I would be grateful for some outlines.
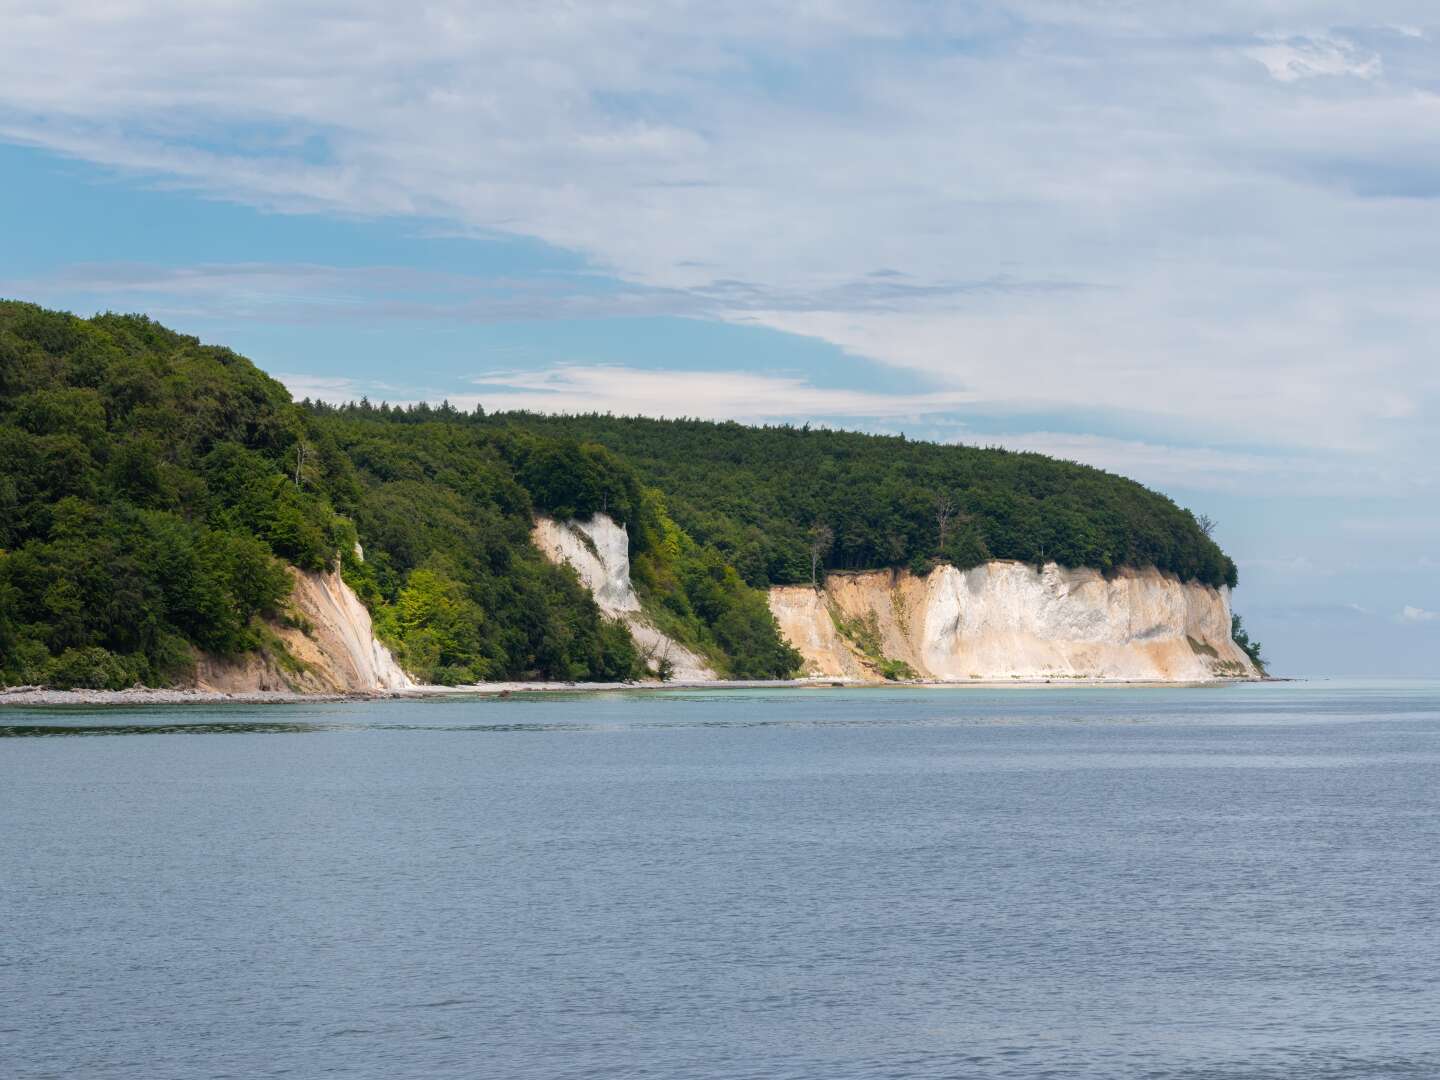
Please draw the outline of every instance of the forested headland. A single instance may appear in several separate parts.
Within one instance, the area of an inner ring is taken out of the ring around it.
[[[143,316],[107,314],[85,320],[18,302],[0,302],[0,683],[108,687],[182,684],[193,672],[197,649],[220,656],[284,647],[267,627],[288,618],[289,565],[314,571],[338,569],[372,611],[377,632],[418,679],[453,684],[498,679],[620,680],[644,674],[626,627],[604,617],[570,570],[548,563],[529,541],[535,514],[583,518],[603,511],[629,527],[634,585],[657,624],[707,657],[723,676],[769,678],[788,676],[799,659],[775,628],[763,590],[773,584],[808,582],[830,570],[907,566],[921,572],[940,560],[964,567],[995,558],[1112,570],[1150,566],[1211,585],[1235,584],[1235,568],[1191,513],[1136,483],[1098,470],[1037,455],[789,426],[459,411],[448,406],[294,403],[284,387],[233,351],[171,331]]]

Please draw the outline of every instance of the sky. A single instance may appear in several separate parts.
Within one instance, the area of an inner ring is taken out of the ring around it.
[[[1218,520],[1217,536],[1241,568],[1234,604],[1281,674],[1422,676],[1440,672],[1440,8],[1417,0],[1154,0],[659,2],[561,4],[0,0],[0,294],[76,311],[135,311],[244,353],[303,397],[403,401],[811,423],[1045,452],[1131,476]]]

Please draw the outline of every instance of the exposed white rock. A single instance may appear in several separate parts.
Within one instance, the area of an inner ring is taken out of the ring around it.
[[[702,658],[658,630],[643,613],[631,580],[627,529],[604,513],[597,513],[588,521],[571,520],[562,522],[548,517],[539,517],[531,536],[538,549],[555,564],[569,564],[594,598],[602,613],[625,622],[641,654],[654,667],[663,659],[669,659],[674,680],[688,682],[714,680],[717,675]]]
[[[230,693],[247,693],[259,691],[356,692],[408,689],[415,685],[398,664],[388,648],[375,638],[369,611],[337,572],[315,573],[291,569],[294,585],[290,600],[294,611],[310,625],[306,630],[278,624],[271,628],[304,668],[298,671],[281,669],[267,654],[253,653],[235,659],[201,656],[197,664],[197,689]]]
[[[338,573],[297,572],[292,601],[300,613],[313,624],[315,641],[319,644],[333,677],[347,689],[382,690],[410,688],[414,684],[395,660],[389,649],[374,636],[371,617],[363,603]]]
[[[1195,681],[1258,675],[1245,653],[1231,640],[1228,590],[1181,581],[1155,570],[1125,571],[1108,580],[1095,570],[1068,570],[1049,563],[1042,572],[1022,563],[996,561],[965,571],[942,565],[923,579],[902,571],[831,575],[821,594],[805,585],[771,589],[770,606],[785,635],[804,657],[807,674],[834,678],[877,677],[873,665],[837,629],[832,611],[845,621],[864,621],[876,631],[885,658],[904,661],[921,677],[939,680],[1081,678],[1102,680]]]
[[[539,517],[532,536],[538,547],[553,562],[570,564],[606,616],[619,617],[640,611],[641,605],[631,583],[627,529],[601,512],[588,521],[572,520],[562,522],[546,517]]]
[[[867,680],[876,677],[857,649],[851,647],[839,631],[829,612],[827,594],[807,586],[773,587],[769,593],[769,604],[784,637],[803,656],[802,675],[852,680]]]

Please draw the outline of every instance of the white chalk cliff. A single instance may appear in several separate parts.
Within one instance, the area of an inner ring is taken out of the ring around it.
[[[262,690],[345,693],[406,689],[415,686],[385,645],[375,638],[369,611],[337,572],[317,573],[291,568],[294,586],[290,600],[292,609],[305,624],[304,628],[275,624],[270,627],[299,665],[284,667],[263,651],[232,659],[201,655],[197,663],[196,682],[197,688],[232,693]]]
[[[1195,681],[1258,677],[1259,672],[1230,636],[1229,590],[1181,580],[1155,570],[1126,570],[1108,578],[1096,571],[995,561],[964,571],[942,565],[923,578],[902,570],[831,574],[821,591],[807,586],[772,587],[768,600],[784,637],[802,654],[802,676],[879,682],[881,660],[904,662],[918,678],[945,681],[1080,678],[1101,681]],[[262,690],[345,693],[397,690],[416,686],[374,634],[369,611],[338,574],[292,570],[291,607],[301,626],[274,623],[269,627],[295,662],[283,664],[265,650],[234,659],[199,655],[195,683],[201,689],[235,693]],[[551,561],[570,565],[607,616],[622,619],[652,670],[667,658],[678,681],[707,681],[717,676],[704,659],[662,633],[645,615],[631,582],[627,530],[602,513],[586,522],[538,519],[533,542]]]
[[[995,561],[964,571],[942,565],[922,579],[902,570],[831,575],[821,592],[804,585],[772,588],[769,604],[787,640],[804,655],[803,673],[816,677],[879,680],[877,663],[856,644],[855,626],[863,626],[885,659],[906,662],[918,677],[935,680],[1085,678],[1099,680],[1198,681],[1259,676],[1248,656],[1232,641],[1228,590],[1183,581],[1155,570],[1123,571],[1108,579],[1095,570],[1068,570],[1051,563],[1041,571],[1022,563]]]
[[[672,678],[683,681],[715,680],[716,674],[702,658],[658,630],[644,614],[630,578],[629,543],[627,529],[604,513],[597,513],[588,521],[561,521],[541,516],[536,523],[531,537],[539,550],[552,562],[571,566],[605,615],[623,620],[651,670],[664,658],[672,665]]]

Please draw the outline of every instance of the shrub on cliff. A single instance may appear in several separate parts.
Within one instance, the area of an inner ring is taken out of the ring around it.
[[[1263,656],[1262,646],[1260,642],[1252,640],[1244,627],[1242,617],[1238,614],[1232,614],[1231,635],[1232,639],[1248,657],[1262,675],[1267,674],[1267,662]]]

